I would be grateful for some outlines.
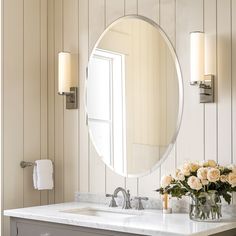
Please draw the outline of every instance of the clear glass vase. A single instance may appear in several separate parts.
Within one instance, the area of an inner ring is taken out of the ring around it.
[[[197,196],[192,194],[190,199],[191,199],[189,212],[189,216],[191,220],[200,221],[218,221],[222,218],[221,205],[221,201],[220,196],[219,196],[217,191],[208,191],[210,192],[205,192],[199,193],[201,194]]]

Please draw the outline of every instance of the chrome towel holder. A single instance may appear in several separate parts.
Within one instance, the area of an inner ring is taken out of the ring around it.
[[[31,162],[21,161],[20,164],[21,168],[31,167],[32,166],[36,166],[36,163]]]
[[[34,162],[21,161],[20,164],[21,168],[32,167],[30,166],[35,166],[38,165]],[[53,164],[54,164],[53,160],[52,163]]]

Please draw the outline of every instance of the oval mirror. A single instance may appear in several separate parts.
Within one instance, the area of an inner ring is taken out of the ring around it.
[[[150,20],[143,17],[131,16],[121,18],[113,23],[106,29],[97,42],[91,54],[88,66],[88,73],[86,87],[86,105],[88,126],[91,140],[98,154],[102,159],[112,170],[121,175],[129,177],[139,177],[151,172],[159,166],[168,155],[172,148],[176,138],[179,128],[182,114],[183,104],[183,89],[180,68],[175,52],[169,40],[161,28],[156,24]]]

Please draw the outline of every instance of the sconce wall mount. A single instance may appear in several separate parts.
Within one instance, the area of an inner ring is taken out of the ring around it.
[[[204,80],[200,81],[192,82],[190,82],[190,85],[195,85],[199,86],[199,102],[202,103],[213,103],[214,101],[214,75],[208,74],[210,75],[204,75]]]
[[[203,76],[205,77],[204,81],[200,82],[199,86],[200,90],[200,94],[199,92],[200,98],[200,103],[213,103],[214,101],[214,76],[212,75],[207,75]]]
[[[70,87],[70,92],[64,92],[62,93],[58,92],[59,95],[65,95],[66,97],[66,109],[77,109],[78,107],[78,87]]]

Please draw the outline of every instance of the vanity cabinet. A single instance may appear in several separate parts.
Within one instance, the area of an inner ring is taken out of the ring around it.
[[[107,230],[92,229],[90,228],[75,226],[66,225],[55,223],[50,223],[38,221],[30,220],[26,220],[18,218],[13,218],[12,216],[11,221],[11,236],[97,236],[134,236],[138,234],[131,234],[115,232]]]
[[[141,234],[134,234],[118,232],[116,231],[96,229],[86,227],[74,226],[57,223],[52,223],[25,219],[19,218],[11,217],[11,232],[10,236],[141,236]],[[220,233],[212,234],[207,234],[199,231],[199,235],[204,236],[236,236],[236,229],[232,229]],[[173,236],[180,235],[181,232],[172,233],[164,232],[156,232],[155,235],[158,236]],[[198,235],[198,234],[194,233],[194,235]],[[187,234],[190,235],[192,234]]]

